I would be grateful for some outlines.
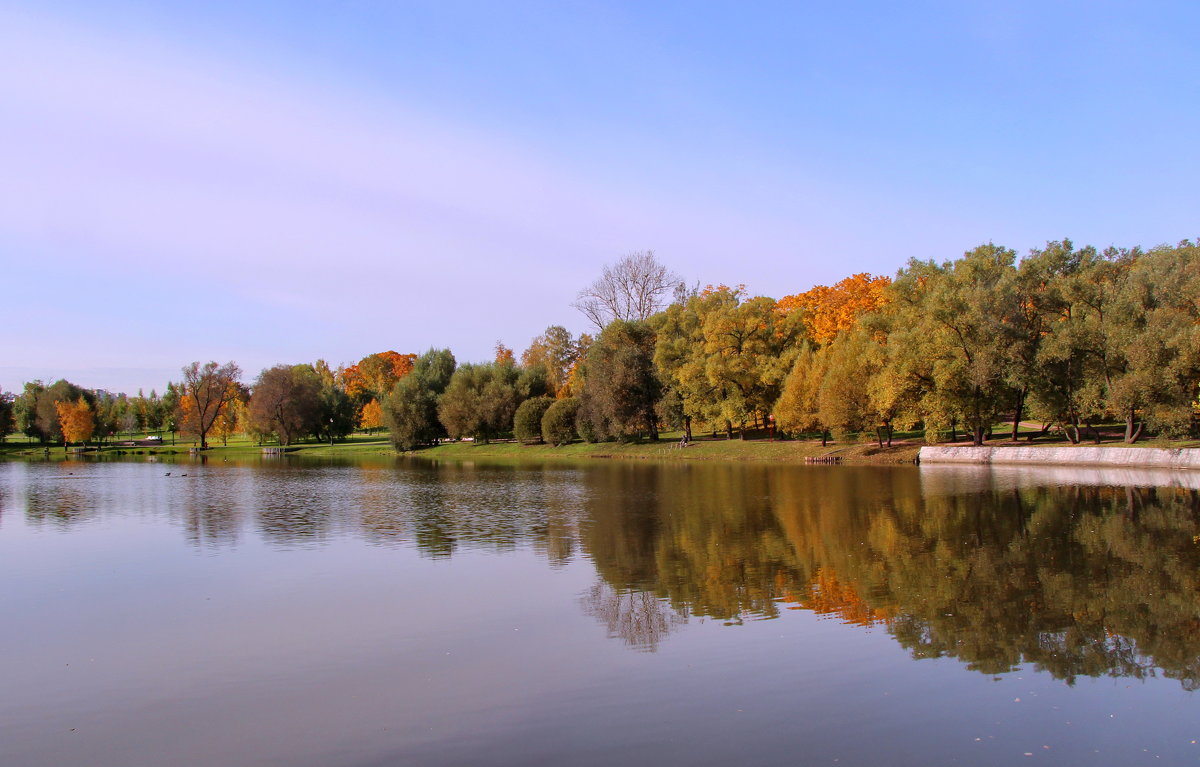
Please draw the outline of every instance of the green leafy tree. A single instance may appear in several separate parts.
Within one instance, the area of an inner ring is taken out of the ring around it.
[[[320,383],[318,411],[314,436],[322,440],[328,440],[332,445],[335,440],[344,440],[354,429],[358,410],[353,400],[337,382],[335,376],[329,371],[327,364],[322,371],[323,360],[314,367]]]
[[[28,439],[35,439],[43,443],[48,441],[48,436],[43,433],[37,421],[37,398],[45,388],[44,384],[39,379],[34,381],[25,383],[21,394],[17,396],[14,402],[14,414],[16,421],[16,426]]]
[[[4,442],[7,438],[14,430],[16,425],[15,412],[15,402],[16,398],[13,393],[0,391],[0,442]]]
[[[519,374],[514,365],[507,363],[487,363],[483,364],[464,364],[456,369],[438,403],[438,417],[451,438],[469,437],[484,443],[511,429],[515,411],[520,401],[517,386]]]
[[[540,396],[528,399],[521,403],[516,409],[513,420],[514,437],[518,441],[526,444],[539,443],[543,442],[542,429],[542,423],[544,414],[555,401],[554,397]]]
[[[555,446],[567,445],[577,437],[575,426],[579,403],[577,398],[569,397],[557,400],[549,406],[543,416],[541,426],[543,440]]]
[[[889,341],[891,376],[922,378],[920,410],[928,428],[934,430],[960,421],[967,427],[975,444],[982,444],[995,420],[1012,399],[1007,382],[1008,349],[1005,328],[1016,310],[1014,251],[987,243],[967,253],[960,260],[937,265],[932,262],[911,261],[889,288],[894,328],[904,328],[903,334]]]
[[[438,417],[438,400],[448,386],[456,367],[456,362],[452,353],[447,349],[437,350],[431,349],[416,360],[412,372],[400,380],[382,403],[384,420],[394,446],[399,450],[411,450],[434,443],[447,434]]]
[[[598,438],[606,437],[627,440],[646,434],[651,440],[658,440],[658,431],[656,407],[662,395],[663,387],[654,366],[655,333],[648,323],[617,321],[610,323],[592,345],[588,357],[578,417],[587,423],[579,431],[586,438],[585,429]]]
[[[766,297],[745,298],[743,287],[731,288],[723,286],[710,287],[691,297],[684,305],[674,304],[654,321],[661,340],[656,346],[656,363],[663,377],[679,395],[686,417],[712,422],[725,421],[727,435],[732,436],[733,425],[737,424],[744,438],[746,419],[767,414],[777,401],[803,335],[803,326],[799,313],[785,314],[777,311],[774,300]]]
[[[35,414],[37,428],[44,440],[59,442],[64,440],[57,407],[57,403],[75,403],[82,397],[91,408],[96,400],[94,394],[64,379],[60,379],[50,386],[37,392],[35,406]]]

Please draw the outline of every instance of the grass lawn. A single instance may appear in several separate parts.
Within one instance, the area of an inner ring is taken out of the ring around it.
[[[414,451],[406,455],[435,459],[568,460],[604,459],[742,461],[802,463],[810,459],[834,459],[849,463],[913,463],[924,441],[922,432],[895,433],[892,447],[878,447],[873,435],[863,434],[856,439],[839,442],[830,441],[824,448],[818,439],[769,440],[763,431],[748,432],[748,439],[727,439],[722,435],[699,434],[688,447],[679,448],[680,432],[665,432],[659,442],[575,444],[558,447],[547,445],[524,445],[508,440],[480,443],[460,441]],[[395,453],[384,431],[371,434],[357,433],[333,445],[309,440],[288,447],[290,456],[324,458],[395,457]],[[1021,426],[1019,442],[1011,442],[1011,424],[998,424],[988,445],[1065,446],[1070,444],[1061,433],[1042,434],[1038,424],[1026,423]],[[174,446],[166,434],[166,445],[151,447],[123,447],[112,445],[86,451],[91,456],[186,456],[198,443],[177,436]],[[73,456],[60,446],[47,448],[20,437],[12,437],[0,446],[0,457],[60,459]],[[223,445],[214,439],[205,455],[247,458],[261,456],[263,447],[277,447],[275,443],[262,444],[240,435]],[[1098,427],[1103,446],[1123,446],[1123,425],[1109,424]],[[1134,447],[1200,447],[1200,440],[1170,441],[1156,438],[1140,440]],[[1080,445],[1089,446],[1096,444],[1091,434]],[[957,444],[970,444],[960,431]]]

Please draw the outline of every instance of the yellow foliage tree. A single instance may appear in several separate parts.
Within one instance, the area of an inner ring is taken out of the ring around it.
[[[360,420],[360,427],[369,431],[375,429],[381,428],[384,424],[382,407],[380,403],[377,399],[371,399],[362,409]]]
[[[215,436],[221,439],[223,445],[227,445],[229,437],[242,430],[246,414],[246,400],[235,383],[229,385],[234,388],[236,393],[214,422],[213,429]]]
[[[65,443],[76,442],[86,443],[92,436],[95,428],[95,418],[91,407],[82,396],[75,402],[66,401],[54,402],[57,412]]]

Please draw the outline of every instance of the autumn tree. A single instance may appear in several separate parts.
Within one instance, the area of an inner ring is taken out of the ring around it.
[[[804,329],[797,316],[778,312],[774,301],[766,297],[746,298],[744,286],[708,286],[684,305],[674,304],[653,320],[657,333],[655,360],[661,376],[681,398],[685,417],[711,422],[724,422],[729,437],[736,423],[744,438],[746,419],[766,415],[779,397],[783,382],[791,368]]]
[[[780,397],[773,409],[778,428],[787,433],[815,431],[820,433],[823,447],[827,442],[829,431],[820,415],[820,395],[828,363],[828,352],[823,349],[815,349],[806,342],[798,352],[791,371],[785,380]]]
[[[89,404],[84,397],[80,396],[75,402],[67,401],[58,401],[54,402],[65,444],[72,442],[86,443],[93,435],[95,424],[93,406]]]
[[[573,306],[582,312],[598,331],[602,331],[611,321],[618,320],[629,322],[646,320],[667,304],[667,298],[680,282],[680,278],[657,260],[652,250],[628,253],[615,264],[605,266],[601,277],[580,292]]]
[[[184,429],[198,437],[201,449],[207,449],[207,436],[216,420],[233,399],[236,389],[230,384],[236,384],[241,374],[240,368],[233,361],[220,365],[214,361],[203,364],[195,362],[183,368],[183,389],[180,399],[188,404],[182,411],[185,418],[183,423]]]
[[[568,386],[569,376],[572,369],[586,351],[585,340],[591,341],[586,335],[577,339],[561,325],[548,326],[542,334],[532,339],[529,346],[521,355],[521,363],[524,368],[531,368],[541,364],[545,368],[549,386],[549,391],[553,396],[561,398],[569,395]]]
[[[50,386],[36,389],[35,410],[35,421],[37,430],[44,440],[65,442],[57,407],[57,403],[73,403],[82,397],[91,405],[95,395],[64,379],[60,379]]]
[[[274,433],[281,445],[289,445],[296,438],[316,431],[320,412],[320,381],[312,367],[307,365],[279,365],[262,371],[252,388],[248,409],[248,417],[257,427],[259,431]]]
[[[248,415],[247,410],[246,395],[240,392],[238,396],[232,400],[222,411],[214,423],[212,433],[221,440],[223,446],[227,446],[229,438],[245,428]]]
[[[777,307],[784,314],[799,313],[810,339],[819,345],[829,343],[841,332],[851,330],[863,314],[876,311],[887,302],[886,288],[892,280],[884,276],[874,276],[868,273],[859,273],[846,278],[831,286],[818,285],[805,292],[780,298]]]
[[[369,432],[376,430],[383,426],[383,410],[378,399],[371,399],[363,408],[361,412],[360,427]]]
[[[495,344],[494,351],[495,351],[494,362],[499,365],[505,365],[514,366],[516,363],[514,351],[498,340]]]
[[[417,358],[416,354],[401,354],[391,350],[366,356],[357,363],[341,371],[341,385],[348,395],[361,401],[372,397],[379,399],[388,395],[397,383],[411,372]]]

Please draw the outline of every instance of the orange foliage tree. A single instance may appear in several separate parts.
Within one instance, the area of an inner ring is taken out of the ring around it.
[[[76,442],[86,443],[93,435],[95,427],[95,418],[92,409],[82,396],[74,402],[64,401],[55,402],[54,405],[57,412],[65,443]]]
[[[777,304],[778,310],[786,314],[799,311],[810,338],[818,344],[827,344],[842,331],[852,329],[861,315],[879,309],[886,301],[885,289],[892,281],[884,276],[874,276],[868,273],[859,273],[846,278],[831,286],[818,285],[807,291],[780,299]]]
[[[514,351],[510,348],[504,345],[502,341],[497,341],[495,347],[495,363],[499,365],[515,365],[515,358]]]
[[[387,396],[398,381],[408,375],[412,370],[417,358],[417,354],[401,354],[391,350],[369,355],[354,365],[348,367],[341,371],[342,385],[348,395],[359,398],[373,395],[377,398]]]

